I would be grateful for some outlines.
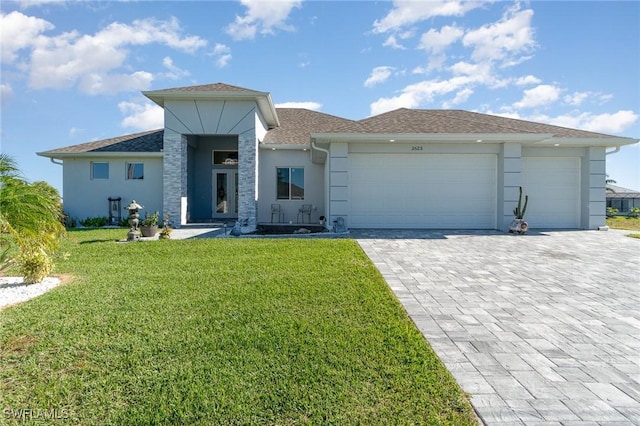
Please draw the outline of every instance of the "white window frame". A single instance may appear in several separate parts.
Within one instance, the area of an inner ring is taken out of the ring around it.
[[[125,180],[144,180],[144,176],[145,172],[144,171],[145,167],[143,162],[126,162],[125,165]],[[134,167],[134,173],[135,171],[135,166],[137,165],[141,165],[142,167],[142,177],[138,178],[134,177],[129,177],[129,169],[132,164]]]
[[[90,179],[93,180],[109,180],[110,170],[110,166],[109,162],[99,161],[91,161],[90,164]],[[98,165],[96,164],[106,164],[107,168],[106,170],[107,172],[107,176],[105,177],[95,177],[94,170],[94,165]]]

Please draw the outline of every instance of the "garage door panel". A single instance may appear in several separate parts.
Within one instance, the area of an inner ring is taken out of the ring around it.
[[[529,195],[529,202],[526,214],[526,219],[530,227],[537,228],[579,228],[580,222],[580,159],[576,157],[557,158],[533,157],[523,157],[522,162],[522,185],[525,194]]]
[[[351,227],[392,228],[429,228],[454,229],[495,228],[496,184],[496,155],[434,155],[378,154],[351,154],[350,159],[350,212],[349,219]]]

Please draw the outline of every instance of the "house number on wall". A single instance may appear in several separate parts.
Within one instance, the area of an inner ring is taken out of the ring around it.
[[[411,149],[413,151],[422,151],[423,149],[423,147],[421,146],[412,146]]]

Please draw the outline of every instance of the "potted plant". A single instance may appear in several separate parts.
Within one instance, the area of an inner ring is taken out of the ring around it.
[[[160,239],[169,239],[172,237],[170,237],[172,230],[169,219],[169,214],[165,214],[163,225],[162,229],[159,236]]]
[[[159,213],[156,211],[151,215],[145,214],[145,218],[141,223],[140,229],[143,237],[151,237],[155,236],[158,230],[158,217]]]
[[[515,218],[512,222],[509,227],[509,233],[523,234],[527,232],[528,228],[528,223],[524,219],[528,203],[528,195],[525,196],[524,206],[522,208],[522,199],[523,191],[522,187],[519,187],[519,196],[518,203],[516,207],[513,211]]]

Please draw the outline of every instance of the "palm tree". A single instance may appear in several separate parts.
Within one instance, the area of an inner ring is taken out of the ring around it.
[[[10,239],[4,238],[0,239],[0,266],[6,266],[13,261],[17,263],[24,277],[25,283],[32,283],[40,281],[51,271],[53,265],[50,257],[59,249],[60,237],[66,232],[61,222],[62,214],[60,198],[57,190],[44,182],[29,183],[21,174],[16,162],[12,157],[5,154],[0,154],[0,234],[11,235]],[[17,246],[19,253],[14,259],[8,259],[12,241]]]

